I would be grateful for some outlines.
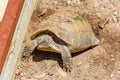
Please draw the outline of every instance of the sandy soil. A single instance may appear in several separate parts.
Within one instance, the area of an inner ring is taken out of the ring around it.
[[[21,58],[21,60],[18,66],[16,73],[15,80],[120,80],[120,52],[120,4],[119,6],[120,0],[38,0],[38,4],[37,8],[33,13],[30,24],[29,25],[28,31],[26,34],[25,41],[23,45],[28,42],[29,42],[29,38],[30,34],[34,31],[34,29],[43,19],[56,11],[63,11],[63,10],[67,11],[69,10],[73,12],[77,12],[79,13],[92,25],[95,35],[100,39],[101,43],[97,46],[91,49],[87,50],[83,52],[79,52],[72,55],[73,57],[73,69],[71,73],[67,74],[61,69],[62,61],[60,55],[58,54],[53,53],[49,52],[44,52],[36,50],[34,51],[30,61],[29,62],[24,61],[24,58]]]

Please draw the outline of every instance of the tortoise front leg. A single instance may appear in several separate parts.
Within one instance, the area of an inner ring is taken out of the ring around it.
[[[23,51],[23,56],[27,58],[29,58],[30,57],[32,52],[33,52],[37,45],[37,39],[34,39],[36,40],[32,40],[29,44],[26,45]]]
[[[63,62],[63,70],[67,72],[71,72],[72,66],[72,58],[71,53],[66,45],[64,45],[58,44],[53,41],[51,41],[50,46],[52,48],[56,50],[60,53],[61,53],[61,55]]]
[[[68,48],[67,46],[63,45],[61,45],[60,48],[61,55],[63,62],[63,70],[67,72],[71,72],[72,68],[72,58],[71,53]]]

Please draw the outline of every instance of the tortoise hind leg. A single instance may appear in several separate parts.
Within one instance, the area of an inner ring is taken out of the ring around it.
[[[63,62],[63,70],[67,72],[71,72],[72,68],[72,58],[71,53],[68,48],[67,46],[63,45],[61,45],[60,48],[61,55]]]

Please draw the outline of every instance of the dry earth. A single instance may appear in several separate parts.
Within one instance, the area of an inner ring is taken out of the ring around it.
[[[62,61],[60,55],[58,54],[53,53],[49,52],[44,52],[36,50],[33,52],[33,56],[31,57],[31,61],[27,62],[24,61],[24,58],[21,58],[21,60],[18,66],[16,73],[15,80],[120,80],[120,31],[120,0],[38,0],[38,5],[33,13],[30,24],[29,25],[28,32],[26,33],[25,42],[23,42],[23,46],[25,43],[29,42],[29,38],[30,34],[34,31],[34,29],[43,19],[56,11],[63,11],[63,10],[67,11],[69,10],[73,12],[77,12],[81,14],[92,26],[96,36],[100,39],[101,43],[97,46],[83,52],[79,52],[72,55],[73,57],[73,69],[71,73],[67,74],[61,69]]]

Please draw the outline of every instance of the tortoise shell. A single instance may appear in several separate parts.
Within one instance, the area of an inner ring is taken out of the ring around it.
[[[41,22],[38,25],[35,29],[34,33],[32,34],[31,39],[35,39],[39,34],[44,32],[47,31],[51,32],[52,33],[57,37],[64,41],[68,46],[68,47],[72,53],[73,52],[81,51],[89,47],[94,46],[100,43],[99,42],[99,41],[95,36],[92,29],[90,24],[82,18],[80,14],[71,12],[55,12],[55,13],[47,17]]]

